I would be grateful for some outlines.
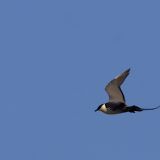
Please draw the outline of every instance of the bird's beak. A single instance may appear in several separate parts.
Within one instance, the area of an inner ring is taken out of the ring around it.
[[[94,111],[97,112],[99,110],[97,109]]]

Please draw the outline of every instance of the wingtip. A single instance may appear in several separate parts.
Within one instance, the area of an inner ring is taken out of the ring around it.
[[[131,69],[129,67],[126,71],[126,72],[130,72]]]
[[[131,69],[129,68],[123,72],[123,74],[127,74],[128,75],[129,74]]]

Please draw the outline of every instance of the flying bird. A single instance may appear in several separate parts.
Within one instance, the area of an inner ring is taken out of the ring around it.
[[[139,112],[146,110],[153,110],[159,108],[160,106],[153,108],[142,108],[135,105],[129,106],[126,103],[125,97],[120,87],[123,83],[128,75],[129,75],[130,69],[128,69],[116,77],[112,80],[106,85],[105,90],[107,93],[109,97],[109,102],[99,105],[99,107],[94,111],[100,111],[107,114],[116,114],[128,112],[132,113]]]

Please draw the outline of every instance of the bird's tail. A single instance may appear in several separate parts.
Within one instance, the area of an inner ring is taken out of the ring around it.
[[[141,108],[137,106],[133,105],[134,106],[130,106],[126,108],[127,113],[128,112],[135,113],[137,111],[138,112],[146,110],[154,110],[160,108],[160,106],[159,106],[152,108]]]
[[[158,107],[150,108],[143,108],[143,110],[154,110],[160,108],[160,106],[156,106]]]

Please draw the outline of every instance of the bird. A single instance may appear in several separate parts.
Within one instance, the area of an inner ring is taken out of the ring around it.
[[[154,110],[159,108],[160,106],[152,108],[142,108],[138,106],[134,105],[130,106],[128,106],[126,102],[125,97],[121,89],[121,86],[129,74],[130,72],[130,68],[129,68],[119,75],[112,80],[106,85],[105,90],[107,93],[109,97],[109,101],[107,103],[101,104],[98,107],[95,111],[100,111],[106,114],[112,115],[115,114],[125,113],[128,112],[133,113],[140,112],[146,110]]]

